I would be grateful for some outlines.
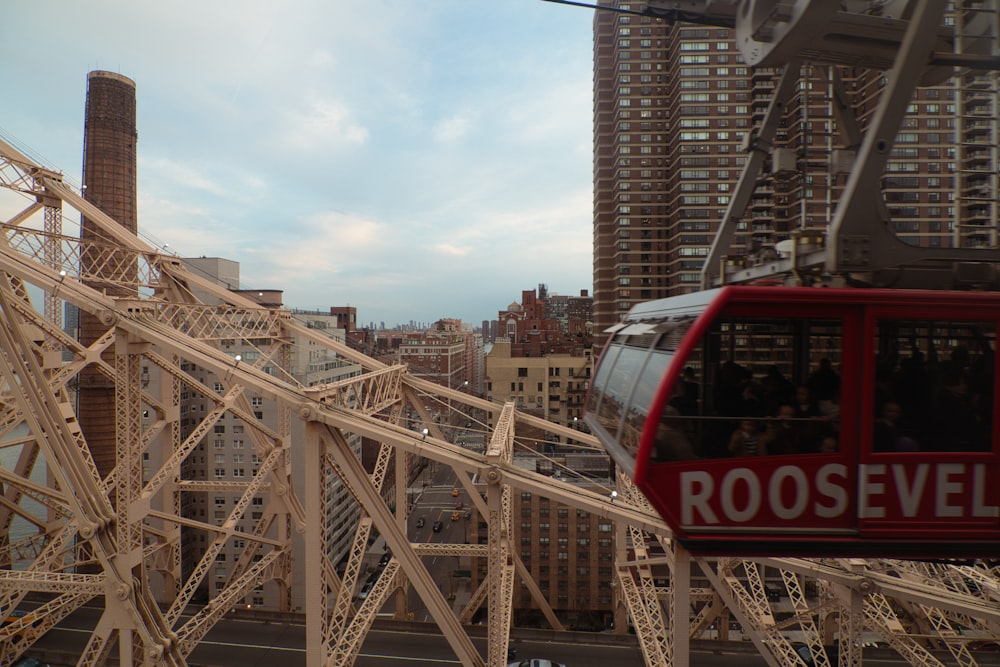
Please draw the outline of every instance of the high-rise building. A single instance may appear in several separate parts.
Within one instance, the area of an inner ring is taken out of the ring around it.
[[[181,497],[181,511],[184,516],[221,526],[242,494],[238,489],[228,490],[227,485],[247,483],[256,475],[261,462],[249,429],[239,416],[227,411],[196,447],[196,454],[185,460],[180,471],[183,479],[219,483],[219,488],[205,492],[185,491]],[[293,341],[294,353],[281,362],[282,368],[273,367],[279,360],[272,360],[262,367],[265,372],[277,374],[287,373],[305,386],[316,386],[348,379],[361,373],[361,366],[341,358],[310,340]],[[338,477],[328,475],[325,496],[332,509],[327,514],[327,557],[333,562],[339,561],[350,548],[361,511]],[[202,257],[183,260],[188,268],[268,308],[281,308],[281,290],[239,290],[239,264],[231,260]],[[220,550],[203,584],[204,599],[211,599],[225,586],[246,545],[241,538],[231,538]],[[214,536],[198,530],[187,530],[182,539],[182,568],[190,572],[203,557]],[[266,353],[267,339],[231,339],[220,340],[221,347],[243,363],[257,364]],[[344,344],[346,334],[336,313],[296,313],[292,317]],[[261,395],[251,394],[249,400],[254,419],[261,421],[277,431],[281,419],[275,402]],[[270,582],[248,593],[245,604],[278,609],[281,602],[277,584]],[[228,389],[227,381],[194,364],[184,361],[181,369],[220,395]],[[181,393],[181,414],[205,414],[213,406],[203,393],[185,389]],[[249,530],[262,515],[268,498],[262,493],[253,498],[244,518],[238,522],[237,530]],[[291,603],[300,606],[305,595],[303,572],[297,570],[292,578]],[[299,485],[305,474],[305,462],[300,449],[292,449],[292,472],[294,483]],[[291,436],[294,441],[302,441],[305,425],[293,419]],[[356,455],[361,456],[360,435],[350,434],[347,439]],[[182,420],[182,438],[188,436],[198,422]]]
[[[467,366],[469,356],[465,337],[455,332],[436,331],[410,332],[400,341],[398,362],[409,366],[410,373],[445,387],[456,389],[464,387],[469,379],[471,370]]]
[[[746,161],[747,152],[772,97],[778,74],[773,68],[750,68],[741,58],[732,28],[665,22],[653,17],[597,10],[594,21],[593,129],[594,133],[594,330],[598,336],[637,303],[701,289],[701,270]],[[916,90],[887,163],[882,185],[893,233],[908,244],[931,248],[998,246],[997,163],[1000,133],[997,122],[998,79],[995,72],[960,71],[959,76]],[[835,79],[827,65],[805,63],[781,121],[765,168],[755,182],[751,200],[739,219],[725,260],[747,266],[778,256],[776,246],[797,232],[822,238],[834,213],[854,156],[834,113]],[[846,90],[853,116],[862,132],[871,122],[887,77],[873,69],[837,67],[835,72]],[[979,11],[974,2],[958,2],[945,18],[958,40]],[[629,0],[606,0],[602,4],[630,8]]]

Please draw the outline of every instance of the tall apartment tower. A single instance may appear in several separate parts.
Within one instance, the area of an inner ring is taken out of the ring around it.
[[[132,233],[137,232],[136,142],[136,85],[131,79],[115,73],[104,71],[93,71],[88,74],[88,86],[86,102],[82,183],[84,197]],[[113,381],[97,370],[87,369],[80,374],[78,419],[96,465],[102,475],[107,475],[115,466],[115,409]],[[84,283],[103,290],[113,296],[129,296],[128,292],[109,287],[102,279],[109,278],[121,284],[129,275],[107,275],[110,266],[121,266],[124,273],[135,273],[136,267],[123,263],[102,261],[96,253],[84,252],[81,258],[81,273]],[[89,346],[108,329],[92,315],[81,312],[79,323],[79,341]],[[84,242],[116,244],[84,216],[81,222],[81,237]],[[107,359],[114,365],[111,350]]]
[[[698,288],[699,272],[718,221],[728,204],[729,192],[744,163],[736,148],[749,126],[750,81],[746,67],[738,58],[729,29],[666,23],[650,17],[597,11],[594,24],[594,332],[600,332],[620,320],[634,304]],[[628,2],[617,2],[624,9]]]
[[[700,272],[746,161],[745,138],[762,121],[777,80],[775,69],[747,67],[736,48],[732,29],[680,23],[608,11],[596,11],[594,21],[593,131],[594,332],[598,337],[637,303],[700,289]],[[881,183],[894,234],[907,243],[924,247],[997,247],[1000,236],[997,205],[998,81],[996,72],[965,72],[936,86],[917,89],[897,138]],[[830,73],[826,65],[806,64],[776,136],[770,162],[757,180],[751,201],[738,222],[727,260],[748,265],[776,256],[776,245],[796,232],[823,237],[852,165],[834,119]],[[878,70],[839,68],[860,128],[870,124],[887,78]],[[959,36],[983,9],[975,2],[956,2],[946,19]],[[636,8],[629,0],[603,0],[605,7]]]

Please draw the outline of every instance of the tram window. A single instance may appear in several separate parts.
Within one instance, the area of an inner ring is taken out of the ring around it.
[[[666,372],[673,354],[662,354],[659,345],[648,357],[644,366],[635,380],[635,387],[629,401],[629,407],[623,423],[621,441],[629,450],[630,455],[634,457],[637,451],[641,434],[656,392]]]
[[[588,412],[596,415],[599,426],[623,449],[627,459],[634,461],[638,445],[638,437],[634,428],[621,429],[623,416],[626,412],[630,399],[648,355],[652,342],[648,335],[638,336],[630,336],[621,332],[609,347],[601,364],[595,383],[595,390],[591,395],[592,404],[588,406]]]
[[[612,369],[623,346],[612,343],[607,349],[596,374],[593,387],[588,396],[588,403],[586,407],[587,414],[596,417],[599,426],[613,436],[617,433],[617,419],[613,418],[615,406],[621,408],[613,397],[603,400]],[[612,418],[607,417],[612,414]]]
[[[836,451],[839,420],[839,368],[842,346],[842,321],[832,319],[809,319],[724,317],[715,323],[686,362],[690,369],[684,381],[677,384],[669,404],[674,410],[663,413],[663,427],[681,431],[695,446],[695,454],[705,458],[786,454],[804,454]]]
[[[884,319],[877,322],[875,389],[873,393],[875,397],[872,448],[877,452],[939,451],[991,451],[992,445],[996,327],[994,322],[941,320],[935,321],[911,321]]]
[[[587,412],[596,417],[596,427],[603,430],[617,446],[617,452],[610,448],[618,461],[627,467],[633,466],[642,433],[652,402],[674,356],[676,349],[692,322],[689,317],[653,325],[642,324],[626,328],[619,332],[609,346],[599,367],[588,401]]]

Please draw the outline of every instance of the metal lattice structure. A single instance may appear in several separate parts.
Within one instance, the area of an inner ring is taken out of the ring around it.
[[[131,664],[183,664],[198,642],[229,609],[265,581],[290,590],[293,560],[300,558],[310,585],[306,602],[309,665],[351,664],[378,609],[404,584],[417,592],[464,665],[504,664],[510,628],[513,586],[521,578],[542,599],[530,572],[511,549],[511,489],[543,495],[566,505],[614,519],[621,528],[615,594],[637,632],[647,665],[686,664],[690,639],[727,633],[723,624],[732,616],[772,664],[796,665],[795,632],[814,652],[835,634],[844,646],[860,646],[861,636],[878,636],[914,664],[938,664],[932,649],[945,649],[964,665],[976,664],[968,640],[1000,637],[1000,579],[987,564],[929,564],[894,561],[708,560],[689,556],[675,545],[662,521],[623,479],[616,499],[516,467],[512,459],[519,424],[579,438],[578,432],[416,378],[403,367],[382,365],[307,328],[279,310],[264,309],[185,270],[181,263],[130,236],[121,239],[136,262],[147,262],[146,299],[114,298],[83,284],[73,269],[80,243],[61,240],[54,261],[51,229],[31,230],[27,213],[5,227],[0,288],[4,447],[19,450],[14,468],[0,470],[4,492],[0,518],[8,529],[16,516],[36,527],[29,537],[2,545],[6,568],[0,572],[0,605],[32,610],[0,629],[2,664],[10,664],[52,626],[89,600],[102,600],[105,610],[78,665],[99,665],[113,652]],[[406,534],[406,511],[393,515],[381,491],[390,459],[421,455],[452,467],[463,484],[485,483],[486,499],[470,494],[480,515],[489,519],[487,545],[411,544]],[[347,381],[307,389],[283,373],[262,371],[264,362],[237,363],[219,343],[232,337],[270,341],[265,359],[280,359],[282,341],[309,340],[361,365],[365,372]],[[115,378],[118,466],[101,479],[75,419],[72,398],[74,376],[90,364]],[[228,411],[246,423],[260,464],[247,482],[186,479],[180,471],[221,416]],[[477,454],[447,441],[438,427],[425,437],[400,421],[406,409],[427,415],[426,396],[434,396],[464,409],[491,412],[495,423],[486,453]],[[340,478],[364,509],[346,571],[338,575],[325,546],[326,477]],[[6,187],[84,209],[90,218],[114,226],[57,178],[5,144],[1,146]],[[435,554],[487,559],[490,575],[463,610],[453,611],[421,560]],[[223,545],[234,538],[246,542],[244,554],[210,604],[188,619],[181,617]],[[394,555],[363,604],[355,606],[353,592],[371,531],[382,534]],[[180,512],[180,494],[236,492],[240,498],[220,522],[193,519]],[[89,311],[108,327],[105,334],[86,349],[60,328],[63,303]],[[214,407],[180,436],[181,387],[210,399]],[[213,536],[197,564],[185,573],[180,566],[181,534],[195,528]],[[463,625],[482,604],[489,606],[490,648],[487,656],[477,653]],[[360,433],[383,444],[374,472],[367,474],[343,434]],[[275,402],[289,418],[277,430],[256,419],[248,397],[251,393]],[[219,392],[197,381],[186,369],[191,363],[210,370],[225,386]],[[251,499],[264,494],[268,500],[258,520],[246,521]],[[306,478],[296,486],[291,470],[293,456],[305,457]],[[214,295],[223,305],[196,303],[191,295],[194,287]],[[304,534],[304,554],[293,551],[294,532]],[[764,589],[782,585],[786,593],[770,599]],[[291,421],[303,423],[302,437],[292,437]],[[113,350],[113,367],[101,358],[103,350]],[[841,651],[853,665],[861,652]],[[32,473],[43,465],[47,475],[41,481]],[[49,212],[43,225],[62,216]],[[45,309],[34,305],[40,290]]]
[[[90,204],[54,171],[43,167],[0,140],[0,186],[25,196],[25,208],[0,226],[0,448],[10,453],[13,467],[0,468],[0,609],[26,611],[0,627],[0,667],[11,665],[47,631],[89,600],[105,608],[77,665],[102,665],[114,653],[123,665],[183,665],[200,640],[237,603],[265,583],[277,587],[280,610],[291,609],[294,577],[304,576],[308,665],[352,665],[377,611],[396,594],[396,617],[406,617],[405,591],[414,590],[464,666],[505,665],[515,585],[521,580],[555,630],[562,625],[512,544],[511,493],[527,492],[616,522],[615,613],[617,632],[635,628],[646,665],[688,665],[691,639],[730,637],[734,622],[771,666],[803,664],[795,643],[806,645],[819,665],[831,664],[821,648],[839,641],[839,665],[860,665],[864,641],[882,640],[912,665],[938,665],[945,654],[964,666],[977,664],[968,642],[1000,639],[1000,575],[992,563],[923,563],[837,559],[706,559],[686,553],[637,491],[619,479],[617,498],[523,469],[513,461],[520,428],[598,445],[575,430],[416,377],[401,366],[386,366],[308,328],[280,309],[266,308],[187,269],[179,259],[145,243]],[[488,526],[487,544],[420,544],[408,539],[406,502],[393,512],[384,487],[390,462],[395,461],[397,498],[413,455],[450,466]],[[74,412],[77,378],[86,368],[114,381],[116,467],[102,477]],[[239,417],[255,456],[253,474],[243,481],[218,481],[188,476],[186,466],[224,415]],[[438,554],[486,560],[489,575],[462,609],[453,609],[421,559]],[[337,478],[362,509],[345,569],[339,574],[328,552],[329,481]],[[359,365],[361,374],[329,385],[303,387],[286,368],[302,341]],[[491,431],[483,454],[453,444],[426,407],[431,398],[456,410],[490,415]],[[183,616],[224,545],[243,544],[241,555],[208,604],[191,617]],[[393,555],[361,605],[352,596],[372,532],[382,536]],[[86,347],[63,329],[66,306],[94,315],[105,331]],[[220,519],[185,513],[183,498],[222,492],[238,497]],[[62,235],[65,206],[78,211],[104,232],[111,244]],[[373,472],[367,472],[347,440],[350,434],[383,443]],[[465,628],[474,611],[488,608],[488,651],[481,656]],[[208,537],[193,566],[182,567],[183,537],[192,530]],[[252,341],[261,354],[253,362],[234,360],[224,345],[230,340]],[[183,394],[195,394],[210,406],[198,416],[182,412]],[[251,399],[269,402],[278,418],[272,423],[257,418]],[[430,426],[426,435],[411,429],[408,413]],[[29,525],[28,535],[11,541],[15,521]],[[211,387],[193,373],[197,367],[217,380]],[[792,3],[770,3],[777,19]]]

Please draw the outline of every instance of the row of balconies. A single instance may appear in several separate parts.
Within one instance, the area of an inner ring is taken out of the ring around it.
[[[992,151],[977,149],[968,151],[964,156],[966,163],[991,162],[992,160]],[[989,166],[985,167],[989,169]]]
[[[991,88],[993,84],[993,78],[987,75],[974,73],[976,72],[970,70],[969,74],[962,78],[961,83],[964,88],[977,88],[975,89]]]
[[[982,133],[990,131],[996,124],[992,121],[988,120],[968,119],[963,124],[963,128],[965,132],[972,133]]]

